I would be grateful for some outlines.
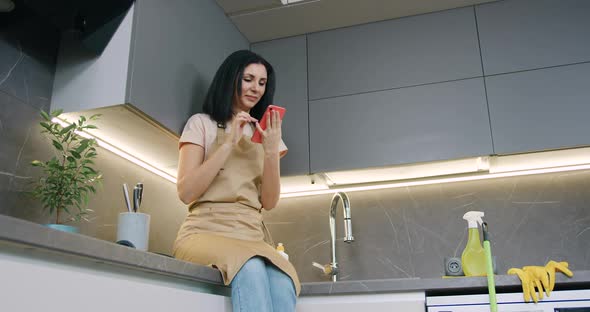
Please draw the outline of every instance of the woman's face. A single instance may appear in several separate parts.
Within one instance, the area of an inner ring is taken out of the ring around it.
[[[266,89],[267,77],[267,72],[264,65],[254,63],[245,67],[241,83],[241,96],[235,91],[234,98],[234,111],[250,111],[259,101],[264,94]]]

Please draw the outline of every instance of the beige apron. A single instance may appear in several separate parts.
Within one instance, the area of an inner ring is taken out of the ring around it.
[[[229,285],[237,273],[246,261],[255,256],[261,256],[290,276],[295,286],[297,295],[300,291],[300,283],[296,272],[292,264],[281,256],[271,245],[270,234],[263,223],[261,210],[262,206],[259,198],[264,157],[263,145],[254,143],[248,137],[242,137],[237,145],[233,147],[230,155],[220,171],[204,194],[189,206],[189,212],[178,233],[173,249],[174,257],[183,260],[199,264],[214,266],[221,272],[225,285]],[[217,140],[208,155],[212,155],[224,141],[225,129],[218,125]]]

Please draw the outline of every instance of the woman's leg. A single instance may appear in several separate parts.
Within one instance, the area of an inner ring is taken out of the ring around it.
[[[232,291],[232,300],[233,312],[273,312],[272,305],[269,282],[265,266],[265,261],[259,257],[255,257],[250,259],[246,262],[235,276],[231,283]]]
[[[270,287],[270,293],[272,300],[272,304],[274,312],[294,312],[296,304],[296,291],[293,282],[290,277],[271,263],[267,263],[266,266]]]

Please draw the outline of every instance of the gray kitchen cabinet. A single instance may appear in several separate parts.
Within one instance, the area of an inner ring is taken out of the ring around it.
[[[277,81],[274,103],[287,109],[283,122],[283,127],[282,131],[283,139],[289,150],[287,154],[281,161],[281,176],[305,174],[309,173],[309,146],[307,80],[307,55],[306,36],[298,36],[253,44],[252,51],[258,53],[271,63],[276,73]]]
[[[426,312],[425,301],[425,292],[404,292],[402,293],[361,294],[310,296],[303,296],[298,299],[296,309],[297,312],[355,312],[360,311],[383,312],[395,311],[414,312]]]
[[[476,12],[484,71],[485,75],[489,75],[545,67],[590,61],[590,43],[588,39],[590,27],[590,1],[582,0],[521,0],[517,1],[499,1],[476,6]]]
[[[590,63],[573,65],[486,77],[486,79],[491,125],[496,154],[507,154],[590,145],[590,124],[587,119],[590,114]]]
[[[309,99],[314,100],[346,95],[390,89],[400,87],[447,81],[482,76],[481,66],[473,6],[452,10],[379,22],[316,33],[308,34],[309,86]]]
[[[310,138],[311,172],[320,172],[450,159],[492,154],[491,136],[484,88],[483,77],[463,80],[397,89],[310,101]]]
[[[185,122],[194,113],[199,111],[208,87],[217,68],[228,54],[236,50],[249,48],[249,43],[225,15],[222,9],[213,1],[181,1],[172,5],[158,0],[136,1],[101,55],[94,55],[84,49],[82,45],[74,40],[64,40],[58,57],[51,108],[63,108],[68,113],[127,103],[131,104],[156,121],[175,133],[180,133]]]

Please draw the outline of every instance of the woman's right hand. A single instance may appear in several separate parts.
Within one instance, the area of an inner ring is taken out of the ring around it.
[[[232,120],[230,132],[226,137],[225,143],[227,143],[233,146],[237,144],[242,137],[243,133],[244,126],[248,123],[253,122],[257,122],[257,119],[251,117],[247,112],[241,111],[234,116]]]

